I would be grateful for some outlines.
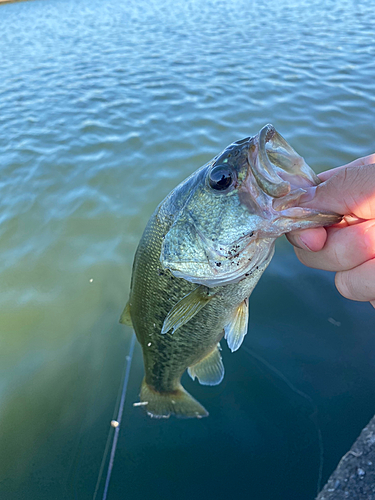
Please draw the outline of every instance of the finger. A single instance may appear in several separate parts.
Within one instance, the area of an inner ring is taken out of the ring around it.
[[[335,282],[336,286],[341,295],[349,299],[359,301],[371,301],[373,306],[375,303],[375,259],[372,259],[355,268],[348,271],[344,271],[336,273]]]
[[[315,252],[320,251],[323,247],[327,239],[326,229],[322,227],[296,231],[294,231],[286,234],[288,241],[294,246],[298,248]],[[360,219],[353,216],[344,216],[342,220],[338,223],[332,226],[330,226],[335,228],[340,227],[340,228],[364,222],[364,219]]]
[[[321,173],[317,176],[323,181],[325,181],[337,173],[338,171],[348,167],[358,167],[366,165],[375,164],[375,153],[373,154],[359,158],[345,165],[337,167]]]
[[[301,196],[298,206],[312,208],[324,211],[335,212],[339,214],[351,214],[363,219],[370,219],[375,218],[375,164],[356,167],[348,167],[340,169],[334,175],[324,182],[315,187],[307,188],[307,193]]]
[[[296,249],[296,253],[300,261],[309,267],[317,268],[332,271],[344,271],[352,269],[375,257],[375,221],[371,220],[358,224],[341,228],[327,228],[327,239],[323,248],[318,252],[310,252],[306,250]]]
[[[300,231],[296,231],[285,234],[290,243],[296,247],[305,250],[316,252],[321,250],[326,242],[327,236],[326,230],[322,227],[311,229],[307,229]]]

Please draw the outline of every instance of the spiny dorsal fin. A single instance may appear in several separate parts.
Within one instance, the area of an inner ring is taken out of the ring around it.
[[[221,356],[219,351],[220,345],[219,343],[206,357],[196,364],[188,368],[188,373],[193,380],[197,377],[200,384],[205,385],[217,385],[223,380],[224,374],[224,367]]]
[[[240,347],[247,332],[248,326],[248,299],[245,299],[236,309],[231,322],[226,325],[224,329],[225,333],[224,337],[227,341],[228,346],[232,352],[236,351]]]
[[[129,301],[128,301],[121,315],[119,322],[130,327],[134,327],[133,326],[130,313],[130,305]]]
[[[163,325],[161,332],[163,335],[173,329],[172,333],[191,319],[214,297],[214,294],[210,295],[209,289],[202,285],[199,286],[175,304],[165,319]]]

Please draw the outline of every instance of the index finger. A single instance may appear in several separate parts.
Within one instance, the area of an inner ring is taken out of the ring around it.
[[[321,173],[317,175],[323,182],[325,181],[334,175],[339,171],[345,168],[352,167],[358,167],[366,165],[374,164],[375,162],[375,153],[373,154],[359,158],[345,165],[337,167]]]
[[[311,252],[304,250],[296,249],[297,256],[301,262],[307,266],[337,272],[352,269],[375,257],[375,221],[371,220],[359,224],[342,228],[329,228],[327,232],[327,239],[323,248],[318,252]]]
[[[365,164],[367,165],[347,166],[340,168],[325,181],[315,187],[306,188],[305,193],[300,197],[299,206],[332,212],[343,215],[353,215],[357,218],[366,220],[375,218],[375,164]]]

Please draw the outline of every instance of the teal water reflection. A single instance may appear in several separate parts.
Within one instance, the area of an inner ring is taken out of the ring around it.
[[[242,1],[138,1],[39,0],[0,6],[0,140],[1,162],[0,193],[0,399],[0,497],[9,500],[92,498],[132,332],[117,323],[127,297],[132,261],[137,242],[153,209],[178,182],[235,140],[255,133],[270,121],[317,172],[374,152],[375,65],[373,2],[268,0],[262,3]],[[189,499],[204,496],[279,500],[314,498],[319,469],[318,422],[324,439],[324,479],[375,411],[373,309],[367,304],[349,303],[335,292],[332,275],[307,269],[297,262],[289,245],[281,240],[272,264],[252,296],[250,328],[245,345],[285,375],[292,385],[312,398],[314,406],[244,349],[235,354],[223,351],[227,377],[219,387],[203,388],[186,379],[183,384],[211,413],[204,421],[152,421],[131,404],[137,400],[143,370],[140,349],[136,350],[109,498]]]

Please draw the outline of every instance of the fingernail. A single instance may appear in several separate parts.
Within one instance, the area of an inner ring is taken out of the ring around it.
[[[300,249],[305,250],[311,251],[311,250],[304,240],[303,237],[289,234],[288,236],[288,240],[292,243],[292,245]]]
[[[303,235],[299,237],[299,241],[301,245],[301,248],[309,251],[312,251],[310,247],[305,239]]]

